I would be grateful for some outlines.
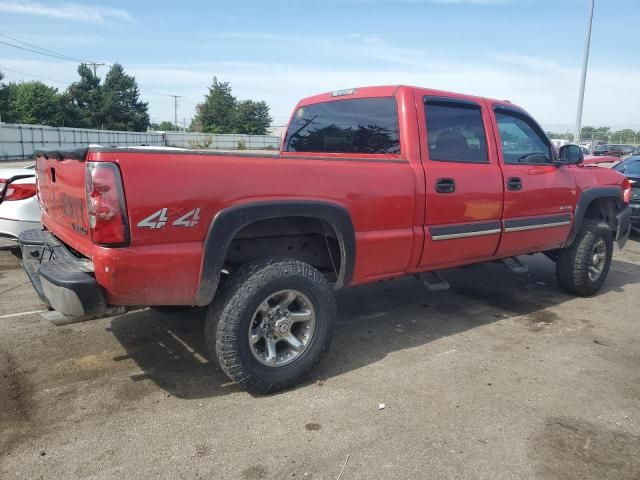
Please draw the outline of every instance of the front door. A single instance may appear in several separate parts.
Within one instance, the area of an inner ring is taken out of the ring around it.
[[[501,217],[503,201],[503,184],[491,124],[491,118],[484,103],[470,97],[444,97],[425,94],[418,105],[419,123],[422,142],[422,157],[426,180],[425,240],[419,270],[431,270],[455,266],[490,258],[497,250],[501,234]]]
[[[505,186],[505,201],[503,219],[504,231],[497,254],[502,257],[517,254],[542,251],[557,248],[563,245],[569,233],[577,200],[577,191],[574,177],[568,166],[554,166],[552,147],[548,139],[536,122],[523,111],[512,107],[497,104],[493,108],[497,127],[498,150],[503,171]]]

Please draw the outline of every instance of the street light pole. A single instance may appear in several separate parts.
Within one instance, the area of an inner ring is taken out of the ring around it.
[[[594,6],[594,0],[589,0],[589,18],[585,44],[585,47],[583,60],[581,80],[576,120],[576,126],[575,143],[579,143],[580,139],[584,96],[588,63],[590,46]]]

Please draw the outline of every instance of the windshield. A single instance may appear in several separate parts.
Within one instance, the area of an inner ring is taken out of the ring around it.
[[[640,175],[640,156],[636,157],[631,157],[622,162],[614,167],[614,169],[626,175]]]

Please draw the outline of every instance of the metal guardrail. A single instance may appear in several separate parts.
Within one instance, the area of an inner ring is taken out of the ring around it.
[[[281,139],[276,136],[263,135],[209,134],[186,132],[134,132],[42,126],[38,125],[0,123],[0,161],[27,159],[33,157],[36,150],[45,149],[69,149],[78,148],[94,144],[111,147],[116,146],[138,146],[142,145],[157,146],[171,146],[187,148],[216,149],[232,150],[239,149],[279,149]]]

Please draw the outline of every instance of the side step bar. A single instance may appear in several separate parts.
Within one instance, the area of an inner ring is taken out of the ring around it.
[[[415,277],[421,281],[427,289],[433,292],[437,292],[447,290],[451,287],[449,283],[438,271],[433,271],[415,275]],[[521,274],[527,273],[530,269],[528,267],[515,257],[511,257],[500,260],[496,260],[514,273]]]
[[[514,273],[521,274],[528,273],[529,269],[528,267],[515,257],[510,257],[501,260],[500,262],[507,268]]]
[[[448,290],[450,286],[446,279],[445,279],[436,271],[421,274],[416,276],[425,286],[429,290],[433,292]]]

